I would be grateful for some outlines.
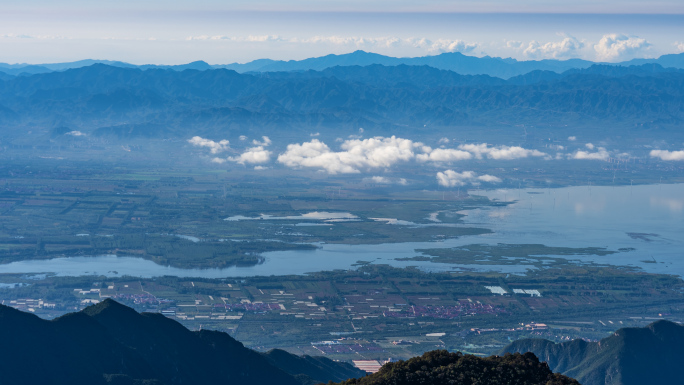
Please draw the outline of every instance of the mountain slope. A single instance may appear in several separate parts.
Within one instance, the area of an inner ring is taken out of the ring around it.
[[[296,385],[310,383],[310,379],[300,376],[301,380],[271,364],[266,357],[245,347],[225,333],[210,331],[191,332],[180,324],[159,314],[139,313],[112,300],[108,299],[81,312],[68,314],[52,321],[43,320],[33,315],[0,305],[0,338],[6,348],[0,352],[0,369],[3,384],[65,384],[78,385],[154,383],[163,384],[271,384]],[[359,375],[358,371],[349,371],[347,365],[338,365],[332,361],[328,363],[335,371]],[[305,360],[298,368],[310,374],[320,369],[318,365],[311,365]],[[297,361],[298,357],[288,357],[289,353],[282,352],[283,360]],[[338,376],[334,375],[316,379],[323,381],[338,380]]]
[[[668,321],[658,321],[644,328],[624,328],[617,331],[611,336],[596,342],[588,342],[577,340],[557,344],[546,340],[528,339],[515,341],[501,351],[503,352],[531,352],[547,362],[552,370],[576,378],[584,385],[603,385],[672,384],[681,382],[681,374],[679,366],[684,358],[684,327]]]
[[[225,135],[233,131],[259,130],[259,135],[272,135],[284,129],[308,130],[312,128],[376,128],[378,134],[402,134],[404,130],[426,127],[538,125],[552,126],[609,124],[613,127],[679,127],[684,120],[684,72],[653,65],[630,67],[600,66],[558,74],[551,72],[536,72],[509,80],[479,75],[463,75],[426,66],[402,66],[333,67],[320,72],[244,74],[229,70],[184,70],[123,68],[97,64],[91,66],[59,72],[16,77],[0,82],[0,135],[14,132],[13,127],[35,127],[46,132],[60,126],[99,136],[166,138],[200,135]]]
[[[453,71],[463,75],[488,75],[494,77],[508,78],[535,70],[546,70],[561,72],[573,68],[586,68],[593,64],[592,62],[576,59],[564,61],[557,60],[521,61],[486,56],[482,57],[468,56],[458,52],[452,52],[431,56],[407,58],[397,58],[358,50],[352,53],[337,55],[332,54],[320,57],[306,59],[297,61],[293,60],[287,61],[263,60],[241,64],[235,63],[216,67],[231,69],[240,72],[264,72],[322,70],[337,66],[363,66],[374,65],[395,66],[399,65],[420,66],[429,66],[437,69]]]
[[[409,360],[385,364],[378,372],[363,378],[353,379],[340,383],[342,385],[416,385],[420,384],[441,385],[477,385],[481,384],[494,385],[580,385],[577,381],[562,375],[553,373],[546,364],[541,362],[532,353],[506,355],[502,357],[494,356],[484,358],[458,353],[450,353],[443,350],[428,352],[419,357],[415,357]]]
[[[291,354],[279,349],[274,349],[262,354],[271,364],[294,376],[307,376],[310,380],[304,380],[311,384],[318,384],[329,380],[336,381],[342,381],[351,378],[364,377],[367,373],[349,364],[336,362],[321,356],[315,357],[306,355],[302,356],[298,356]]]

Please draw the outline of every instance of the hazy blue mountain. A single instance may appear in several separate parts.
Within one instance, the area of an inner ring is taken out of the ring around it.
[[[362,67],[374,65],[393,66],[405,65],[410,66],[429,66],[433,68],[455,72],[462,75],[486,75],[506,79],[538,71],[561,73],[573,69],[584,69],[596,64],[606,64],[577,59],[560,60],[552,59],[520,61],[512,58],[484,57],[469,56],[456,52],[429,56],[406,58],[398,58],[358,50],[351,53],[337,55],[333,54],[300,60],[291,60],[287,61],[267,59],[260,59],[244,63],[221,64],[211,65],[203,61],[198,61],[181,65],[158,65],[154,64],[136,65],[118,61],[88,59],[72,62],[34,65],[24,64],[8,64],[0,63],[0,71],[12,75],[42,73],[83,67],[95,64],[104,64],[123,68],[158,69],[170,69],[178,71],[189,69],[203,70],[218,69],[229,69],[240,73],[259,72],[320,71],[334,67],[360,66]],[[656,59],[634,59],[626,62],[609,64],[615,66],[639,66],[645,64],[657,64],[665,68],[673,68],[684,69],[684,53],[664,55]]]
[[[309,384],[313,381],[337,381],[343,375],[356,376],[364,374],[346,364],[339,364],[324,358],[296,357],[280,351],[276,360],[248,349],[225,333],[205,330],[197,332],[190,331],[177,322],[157,313],[140,313],[108,299],[77,313],[70,313],[51,321],[41,319],[34,315],[0,305],[0,337],[5,347],[0,353],[0,369],[3,384],[69,384],[73,385],[124,384],[195,384],[294,385]],[[271,363],[298,362],[296,377]],[[334,373],[328,376],[325,371],[321,371],[326,366]]]
[[[72,62],[54,63],[36,65],[22,64],[12,64],[0,63],[0,72],[11,75],[44,73],[56,71],[61,71],[91,66],[95,64],[101,64],[123,68],[137,68],[145,70],[152,69],[170,69],[178,71],[182,71],[187,69],[204,70],[209,70],[219,68],[222,66],[213,66],[203,61],[197,61],[186,64],[178,65],[156,65],[152,64],[136,65],[120,61],[102,60],[87,59]]]
[[[96,64],[104,64],[112,66],[116,66],[126,68],[134,68],[138,66],[131,64],[119,61],[104,60],[100,60],[86,59],[72,62],[60,63],[41,64],[41,66],[53,71],[61,71],[69,69],[78,68],[89,66]]]
[[[553,71],[547,70],[535,70],[528,73],[522,75],[518,75],[510,78],[507,81],[508,84],[524,86],[543,82],[548,82],[557,80],[563,77],[564,75]]]
[[[573,74],[598,75],[609,77],[623,77],[631,75],[640,76],[650,76],[665,73],[684,73],[684,69],[669,67],[671,68],[666,68],[659,64],[655,63],[644,63],[646,64],[628,66],[618,65],[613,65],[597,64],[587,68],[581,69],[571,69],[566,71],[561,74],[561,77],[571,75]]]
[[[575,378],[585,385],[668,385],[682,382],[680,365],[684,360],[684,327],[668,321],[658,321],[643,328],[621,328],[612,335],[597,342],[588,342],[581,340],[558,343],[540,339],[526,339],[515,341],[502,350],[502,353],[519,352],[531,352],[547,363],[552,370]]]
[[[14,78],[14,75],[11,75],[1,71],[1,68],[0,71],[0,81],[10,80],[10,79]]]
[[[664,67],[670,67],[684,69],[684,53],[679,54],[671,54],[663,55],[656,59],[632,59],[632,60],[620,63],[620,65],[626,66],[648,64],[652,63],[660,65]]]
[[[306,130],[318,128],[375,127],[378,133],[397,134],[418,129],[478,125],[512,126],[526,124],[549,126],[609,124],[613,127],[636,129],[679,127],[684,121],[684,73],[676,69],[666,69],[654,64],[626,67],[596,65],[582,70],[572,70],[556,75],[552,72],[533,72],[508,81],[484,75],[463,75],[427,66],[360,66],[334,67],[318,71],[240,74],[231,70],[187,70],[125,68],[96,64],[91,66],[57,72],[16,77],[0,82],[0,135],[10,134],[15,126],[37,126],[49,136],[53,127],[68,127],[90,134],[123,137],[182,137],[201,134],[222,135],[239,130],[258,130],[262,135],[291,129]]]
[[[136,67],[144,70],[151,69],[169,69],[179,71],[187,70],[188,69],[204,71],[213,69],[220,68],[220,66],[213,66],[203,61],[195,61],[187,64],[177,65],[153,65],[151,64],[138,66]]]
[[[503,78],[507,78],[536,70],[547,70],[560,72],[573,68],[585,68],[591,66],[592,62],[576,59],[572,59],[564,61],[554,60],[528,61],[518,61],[514,59],[508,59],[494,58],[487,56],[481,58],[462,54],[457,52],[422,57],[406,58],[398,58],[362,51],[356,51],[348,54],[336,55],[332,54],[326,56],[295,61],[262,61],[243,64],[233,64],[222,66],[223,68],[232,69],[238,72],[266,72],[320,70],[337,66],[366,66],[377,64],[388,66],[406,65],[413,66],[428,66],[438,69],[453,71],[463,75],[486,75]]]
[[[480,86],[503,85],[508,83],[504,80],[486,75],[462,75],[452,71],[442,70],[425,65],[419,66],[411,66],[402,64],[395,66],[387,66],[379,64],[374,64],[366,66],[335,66],[320,71],[286,72],[268,72],[261,75],[273,79],[304,79],[333,77],[340,80],[382,87],[416,87],[420,88],[466,86],[476,85]]]
[[[8,75],[14,75],[12,76],[21,75],[29,75],[52,72],[52,70],[44,66],[40,65],[35,65],[13,66],[7,65],[6,67],[0,66],[0,71]]]
[[[520,61],[511,58],[485,57],[468,56],[457,52],[430,56],[407,58],[398,58],[362,51],[356,51],[348,54],[329,55],[301,60],[279,61],[267,59],[262,59],[242,64],[235,63],[216,67],[232,69],[238,72],[269,72],[314,70],[318,71],[337,66],[367,66],[377,64],[388,66],[406,65],[413,66],[428,66],[438,69],[453,71],[463,75],[487,75],[506,79],[536,71],[549,71],[559,73],[572,69],[584,69],[596,64],[609,64],[599,63],[578,59],[559,60],[551,59]],[[684,69],[684,53],[664,55],[656,59],[637,59],[609,65],[630,66],[648,64],[657,64],[663,67]]]

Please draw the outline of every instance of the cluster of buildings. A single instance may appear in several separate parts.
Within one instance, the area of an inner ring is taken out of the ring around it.
[[[455,319],[462,316],[488,314],[498,314],[507,312],[503,308],[481,303],[478,301],[469,301],[460,301],[458,306],[409,306],[401,309],[391,308],[383,312],[384,317],[399,318],[404,318],[425,317],[441,319]]]
[[[7,302],[3,301],[3,305],[9,306],[19,310],[31,312],[36,312],[37,309],[53,309],[56,307],[56,303],[48,302],[41,299],[33,299],[27,298],[25,299],[20,299],[8,301]]]
[[[513,289],[513,293],[516,294],[529,295],[533,297],[541,297],[541,293],[535,289]],[[489,290],[492,294],[502,295],[509,294],[505,289],[500,286],[485,286],[485,288]]]

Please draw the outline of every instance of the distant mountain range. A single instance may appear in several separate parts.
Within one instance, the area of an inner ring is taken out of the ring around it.
[[[361,376],[366,374],[348,364],[336,362],[323,357],[295,356],[281,350],[273,351],[263,354],[248,349],[225,333],[205,330],[193,333],[177,322],[157,313],[139,313],[110,299],[77,312],[68,314],[51,321],[43,320],[34,315],[0,305],[0,339],[4,346],[0,353],[0,383],[7,384],[137,385],[179,384],[309,385]]]
[[[684,360],[684,327],[668,321],[658,321],[643,328],[621,328],[612,335],[597,342],[588,342],[581,340],[559,343],[538,339],[526,339],[514,341],[501,352],[532,352],[543,361],[547,362],[552,370],[575,378],[585,385],[666,385],[683,383],[681,365]]]
[[[0,137],[15,137],[29,131],[54,139],[76,130],[88,136],[112,136],[122,138],[185,138],[196,135],[219,137],[247,134],[266,135],[323,129],[336,130],[374,128],[376,134],[398,134],[429,130],[442,130],[460,126],[513,126],[520,125],[554,127],[599,125],[634,129],[677,128],[684,122],[684,70],[652,64],[628,67],[599,65],[557,73],[550,71],[535,71],[506,80],[486,75],[464,75],[427,66],[383,65],[332,67],[321,71],[277,72],[242,74],[226,69],[201,70],[141,69],[95,64],[87,67],[10,78],[0,82]]]
[[[118,61],[88,59],[74,62],[30,65],[26,64],[8,64],[0,63],[0,72],[10,76],[44,73],[84,67],[96,64],[103,64],[124,68],[155,69],[170,69],[178,71],[189,69],[199,70],[222,69],[230,69],[240,73],[257,72],[306,71],[310,70],[319,71],[338,66],[366,66],[373,65],[396,66],[400,65],[417,66],[427,66],[438,69],[453,71],[463,75],[486,75],[506,79],[536,71],[549,71],[559,73],[572,69],[583,69],[599,63],[579,59],[557,60],[553,59],[520,61],[510,58],[468,56],[457,52],[430,56],[407,58],[397,58],[358,50],[351,53],[338,55],[332,54],[320,57],[287,61],[267,59],[261,59],[242,64],[237,63],[218,65],[211,65],[203,61],[198,61],[181,65],[135,65]],[[636,59],[624,62],[609,64],[615,66],[628,66],[648,64],[657,64],[664,67],[684,69],[684,53],[664,55],[656,59]]]

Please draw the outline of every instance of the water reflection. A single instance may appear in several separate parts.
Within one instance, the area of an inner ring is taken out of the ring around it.
[[[603,247],[613,250],[622,249],[626,251],[606,256],[571,256],[572,260],[638,267],[648,272],[684,275],[684,184],[612,187],[583,186],[554,189],[517,189],[486,191],[478,190],[476,194],[486,196],[493,200],[511,202],[506,206],[487,207],[463,211],[465,225],[490,228],[494,233],[439,241],[373,245],[353,245],[323,244],[319,249],[270,252],[264,254],[265,262],[256,266],[221,269],[181,269],[163,266],[138,258],[109,256],[61,258],[44,261],[23,261],[0,265],[0,273],[31,273],[50,272],[60,275],[129,275],[147,277],[167,275],[214,278],[238,276],[302,274],[316,271],[354,268],[358,261],[387,264],[399,267],[414,266],[433,271],[469,269],[521,273],[533,267],[529,265],[460,265],[437,264],[426,261],[400,261],[396,259],[417,256],[415,249],[464,246],[470,244],[540,244],[563,247]],[[349,219],[349,212],[344,217],[337,220]]]

